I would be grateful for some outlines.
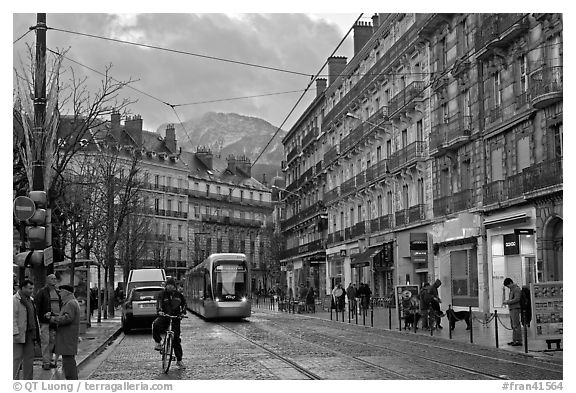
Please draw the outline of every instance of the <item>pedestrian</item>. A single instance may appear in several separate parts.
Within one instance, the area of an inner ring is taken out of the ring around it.
[[[430,307],[435,311],[436,315],[436,326],[439,330],[443,328],[440,323],[441,319],[444,315],[440,308],[441,299],[439,298],[438,289],[442,283],[440,279],[436,279],[434,283],[429,287],[428,292],[430,295],[428,302]]]
[[[34,288],[33,281],[26,279],[19,284],[19,289],[13,296],[13,378],[18,380],[18,371],[22,365],[22,372],[21,379],[28,380],[33,380],[34,348],[34,343],[40,341],[39,323],[32,295]]]
[[[513,346],[522,346],[522,337],[520,320],[521,306],[521,296],[522,296],[520,287],[516,284],[515,284],[511,278],[507,277],[502,284],[510,290],[509,295],[509,299],[504,301],[503,300],[503,304],[508,306],[511,324],[511,326],[513,333],[513,341],[509,342],[508,345]]]
[[[356,313],[356,291],[355,284],[351,283],[350,283],[346,290],[349,306],[349,310],[352,310],[353,317]]]
[[[59,287],[62,304],[59,315],[51,315],[49,320],[56,324],[56,330],[55,353],[62,356],[62,366],[65,378],[68,380],[78,380],[78,372],[75,357],[78,352],[78,344],[80,325],[80,309],[79,304],[74,295],[74,288],[70,285],[62,285]],[[51,313],[47,313],[46,316],[50,315]]]
[[[309,287],[306,297],[306,304],[307,312],[315,312],[315,292],[313,287]]]
[[[55,274],[49,274],[46,279],[46,285],[37,292],[35,299],[35,304],[38,314],[40,325],[40,333],[42,357],[42,369],[47,370],[57,367],[57,363],[58,357],[53,357],[56,337],[56,324],[50,321],[51,315],[60,315],[61,303],[61,298],[56,288],[57,278]]]
[[[368,309],[370,304],[372,292],[368,283],[367,283],[365,284],[364,285],[365,304],[363,308]]]
[[[431,297],[429,293],[430,284],[429,282],[425,282],[422,287],[419,294],[419,301],[420,313],[422,320],[422,329],[429,329],[428,322],[428,311],[430,307],[430,301]]]
[[[336,309],[337,312],[343,310],[344,305],[345,301],[345,297],[346,293],[344,289],[340,283],[338,283],[334,289],[333,288],[332,294],[334,302]]]

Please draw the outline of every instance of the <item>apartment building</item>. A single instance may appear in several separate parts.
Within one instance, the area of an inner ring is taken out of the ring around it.
[[[319,146],[323,146],[322,172],[314,183],[321,188],[328,219],[326,242],[326,288],[332,288],[336,283],[367,282],[376,297],[386,296],[399,284],[419,284],[439,278],[443,281],[440,294],[445,303],[487,312],[502,309],[503,279],[508,275],[521,284],[562,279],[562,21],[560,14],[375,14],[371,24],[361,23],[354,27],[354,57],[349,61],[341,56],[328,59],[330,79],[321,103],[314,101],[306,112],[321,106]],[[298,185],[297,149],[287,164],[286,179]],[[298,146],[297,125],[285,140],[286,151],[292,151]],[[287,210],[288,221],[296,210]]]

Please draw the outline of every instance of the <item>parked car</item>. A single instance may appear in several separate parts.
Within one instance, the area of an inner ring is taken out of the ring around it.
[[[156,307],[159,294],[163,291],[164,287],[157,285],[159,286],[151,286],[139,287],[132,289],[127,299],[122,306],[122,315],[121,319],[122,323],[122,327],[125,333],[129,333],[134,327],[146,328],[150,328],[153,321],[157,315]]]

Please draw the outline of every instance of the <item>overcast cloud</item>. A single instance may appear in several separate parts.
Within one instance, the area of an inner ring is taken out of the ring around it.
[[[358,14],[325,15],[287,14],[140,14],[136,15],[114,14],[47,14],[47,25],[52,27],[190,52],[306,73],[314,75],[340,41]],[[119,80],[138,79],[133,86],[168,103],[178,104],[234,97],[304,89],[311,78],[155,50],[49,30],[47,34],[47,46],[52,49],[70,47],[67,57],[101,71],[109,64],[113,64],[112,75]],[[182,121],[208,111],[231,112],[263,118],[278,127],[298,99],[300,92],[284,95],[181,107],[177,109]],[[178,122],[170,107],[127,89],[126,94],[139,101],[131,107],[132,113],[142,115],[145,129],[154,130],[162,123]],[[36,22],[36,14],[14,14],[13,35],[15,40]],[[18,56],[25,57],[25,43],[34,44],[36,35],[30,33],[13,47],[15,66],[18,67]],[[315,84],[309,94],[283,128],[288,129],[315,95]],[[65,61],[67,67],[73,66],[76,72],[87,76],[95,87],[101,76]],[[351,57],[352,41],[350,36],[337,54]]]

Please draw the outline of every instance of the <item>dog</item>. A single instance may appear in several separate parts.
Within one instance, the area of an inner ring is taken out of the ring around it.
[[[451,308],[449,308],[446,312],[445,316],[448,318],[450,330],[454,330],[456,322],[459,321],[463,320],[465,321],[467,326],[466,330],[470,330],[471,328],[471,319],[470,312],[468,311],[455,311]]]
[[[420,313],[418,312],[414,312],[416,313],[409,313],[405,315],[404,320],[404,330],[411,330],[415,327],[413,326],[418,326],[418,323],[421,317]]]

